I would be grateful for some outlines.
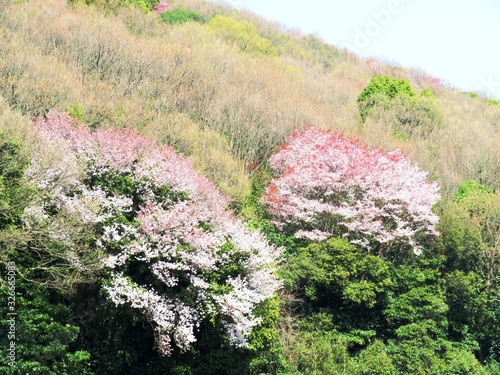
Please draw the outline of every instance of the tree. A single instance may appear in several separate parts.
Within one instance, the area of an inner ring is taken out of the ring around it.
[[[296,130],[289,142],[270,158],[270,164],[276,176],[271,182],[263,199],[278,228],[299,238],[306,238],[313,241],[321,241],[334,236],[346,236],[351,242],[369,250],[373,249],[386,250],[394,244],[402,244],[409,247],[418,255],[422,250],[422,242],[428,235],[435,236],[439,233],[434,229],[439,217],[430,210],[439,198],[437,182],[427,182],[427,173],[412,164],[409,157],[404,155],[401,150],[395,150],[386,154],[377,149],[368,149],[357,141],[344,138],[341,134],[319,131],[311,127],[302,131]]]
[[[473,180],[467,180],[459,186],[453,201],[443,207],[442,219],[439,228],[443,234],[439,242],[440,253],[446,258],[448,303],[450,307],[449,317],[452,329],[450,331],[458,340],[478,345],[477,352],[482,362],[489,360],[496,361],[500,360],[499,324],[498,315],[500,311],[500,277],[500,197],[487,187]]]
[[[260,233],[248,230],[227,208],[228,202],[215,188],[211,182],[194,171],[191,160],[181,157],[170,147],[162,147],[142,137],[130,129],[90,131],[89,127],[77,125],[67,114],[50,111],[47,116],[36,121],[42,145],[34,153],[24,177],[40,191],[39,199],[26,208],[23,220],[29,228],[44,228],[51,240],[57,243],[66,262],[83,272],[88,265],[81,261],[89,251],[99,255],[108,275],[104,287],[107,297],[117,305],[126,304],[142,312],[156,332],[156,343],[161,354],[169,355],[175,346],[185,352],[196,340],[197,329],[203,321],[213,321],[224,326],[232,344],[238,347],[247,347],[247,336],[260,321],[253,313],[254,308],[273,295],[281,285],[273,273],[280,249],[270,246]],[[92,234],[81,243],[83,230],[74,230],[76,223]]]
[[[196,22],[201,23],[205,22],[204,18],[199,14],[191,10],[183,8],[177,8],[165,11],[160,15],[160,19],[167,24],[176,25],[174,24],[179,24],[187,22]]]
[[[370,115],[373,109],[377,104],[387,108],[389,104],[389,102],[399,97],[410,98],[415,98],[416,94],[413,90],[409,82],[403,79],[393,79],[386,75],[374,75],[367,87],[365,87],[358,97],[357,101],[362,121],[365,122],[366,118]]]
[[[371,117],[377,120],[390,125],[393,133],[399,136],[406,138],[415,135],[424,135],[443,123],[443,111],[437,99],[428,89],[424,88],[419,95],[416,94],[408,81],[401,79],[392,78],[386,75],[375,75],[367,86],[360,94],[357,100],[359,112],[363,123],[366,123],[367,118]]]

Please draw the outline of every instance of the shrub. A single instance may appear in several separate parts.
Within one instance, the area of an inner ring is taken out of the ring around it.
[[[480,97],[477,93],[470,91],[469,92],[465,92],[463,93],[474,99],[476,99]]]
[[[442,124],[443,120],[443,113],[440,105],[436,98],[428,89],[424,88],[419,96],[414,92],[409,82],[403,79],[393,79],[385,75],[374,76],[368,86],[362,91],[357,100],[360,115],[363,122],[370,116],[378,119],[391,125],[393,133],[407,137],[417,134],[426,134],[437,126]]]
[[[237,347],[247,347],[247,336],[260,321],[253,313],[253,309],[266,299],[272,297],[281,284],[274,275],[274,269],[279,250],[269,245],[260,233],[248,230],[227,208],[227,201],[208,180],[193,170],[191,161],[177,155],[171,147],[160,148],[131,130],[100,130],[92,133],[88,127],[76,126],[68,115],[50,111],[46,119],[38,118],[36,125],[40,133],[43,154],[55,147],[61,152],[51,169],[44,168],[43,157],[35,151],[25,176],[41,191],[40,200],[32,203],[25,211],[24,219],[31,227],[48,226],[53,241],[63,249],[68,262],[84,271],[81,258],[86,253],[74,251],[82,239],[67,230],[61,222],[65,219],[87,227],[91,234],[90,249],[107,254],[101,261],[106,265],[109,274],[104,289],[109,299],[117,305],[126,304],[142,312],[155,331],[158,350],[165,355],[170,355],[173,344],[184,353],[197,339],[197,329],[202,322],[211,321],[224,327],[231,343]]]
[[[193,22],[204,23],[205,19],[199,14],[191,10],[182,8],[178,8],[166,11],[160,15],[161,20],[166,23],[171,25],[184,23],[187,22]]]
[[[367,87],[359,94],[357,101],[362,121],[365,122],[366,119],[370,114],[374,106],[377,105],[384,107],[389,105],[389,101],[394,99],[400,96],[406,98],[417,97],[411,86],[405,79],[393,79],[386,75],[375,75],[371,80]]]
[[[153,7],[153,3],[152,5],[148,0],[124,0],[124,2],[140,8],[146,13],[152,11]]]
[[[460,185],[459,186],[457,192],[454,198],[454,202],[460,202],[469,196],[479,193],[492,193],[491,189],[485,186],[474,180],[467,180]]]
[[[494,286],[499,281],[500,273],[500,197],[481,185],[480,187],[469,191],[467,195],[462,198],[457,200],[457,215],[475,236],[480,238],[481,244],[480,249],[473,249],[480,252],[480,273],[488,286]]]
[[[377,149],[368,149],[356,141],[347,139],[338,133],[322,132],[310,127],[303,131],[296,130],[289,142],[270,158],[270,163],[276,175],[267,190],[264,200],[278,227],[290,234],[315,241],[321,241],[334,236],[346,236],[350,241],[368,249],[381,248],[388,249],[393,243],[407,244],[417,255],[423,249],[419,243],[423,235],[436,235],[435,226],[439,218],[430,210],[439,198],[437,183],[426,182],[427,173],[412,165],[409,158],[398,149],[386,154]]]

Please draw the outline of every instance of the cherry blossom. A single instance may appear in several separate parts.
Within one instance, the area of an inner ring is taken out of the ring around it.
[[[141,136],[131,129],[90,131],[88,127],[78,124],[67,114],[52,111],[35,122],[40,134],[40,147],[33,152],[31,163],[24,177],[40,190],[40,199],[25,209],[24,222],[31,226],[61,222],[61,217],[72,218],[76,221],[94,228],[96,235],[94,246],[106,254],[102,261],[109,274],[103,287],[109,299],[117,305],[127,304],[141,312],[154,328],[158,350],[162,355],[169,355],[176,347],[181,351],[188,350],[196,340],[197,328],[205,321],[218,318],[226,328],[230,342],[238,347],[247,345],[246,337],[260,321],[253,313],[254,308],[265,299],[272,297],[281,285],[275,274],[275,268],[282,249],[271,246],[261,233],[248,229],[228,208],[228,201],[209,180],[195,171],[191,160],[180,156],[170,146],[160,146]],[[66,240],[68,262],[79,265],[78,252],[72,248],[71,233],[65,233],[64,227],[52,234],[54,241]],[[138,263],[145,265],[139,275],[134,265]]]
[[[390,246],[395,243],[408,243],[415,253],[419,254],[422,248],[418,240],[420,234],[437,235],[435,228],[439,217],[430,210],[439,198],[437,182],[427,182],[427,173],[421,170],[400,150],[385,153],[378,149],[369,149],[357,141],[344,138],[341,134],[321,131],[309,127],[303,131],[296,130],[289,142],[270,158],[270,164],[276,175],[270,184],[263,199],[278,228],[292,233],[297,237],[320,242],[333,236],[342,235],[349,238],[351,242],[368,249]]]

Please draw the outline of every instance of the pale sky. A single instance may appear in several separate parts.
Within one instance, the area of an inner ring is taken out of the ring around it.
[[[457,88],[467,91],[477,91],[492,97],[500,98],[500,0],[494,0],[306,0],[226,0],[225,2],[241,9],[248,9],[270,20],[276,20],[290,28],[298,28],[306,34],[313,33],[329,43],[341,48],[347,48],[364,57],[374,57],[385,61],[394,62],[406,67],[417,67]]]

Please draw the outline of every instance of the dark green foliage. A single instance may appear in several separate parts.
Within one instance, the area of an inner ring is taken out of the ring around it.
[[[160,15],[161,20],[167,24],[173,25],[175,24],[179,24],[187,22],[193,22],[204,23],[205,19],[199,14],[191,10],[183,8],[176,8],[165,12]]]
[[[350,245],[346,240],[334,238],[321,244],[312,244],[289,255],[287,263],[282,272],[285,282],[285,286],[301,303],[289,307],[303,315],[300,324],[301,330],[306,337],[314,332],[313,336],[319,339],[318,345],[328,338],[322,332],[330,332],[329,341],[342,342],[345,348],[360,350],[369,344],[384,324],[382,314],[387,298],[386,290],[392,284],[388,262],[376,256],[364,254],[358,249]],[[332,353],[325,353],[329,358]]]
[[[29,194],[29,190],[23,188],[21,184],[21,180],[24,169],[28,162],[20,152],[20,148],[16,141],[7,139],[8,138],[0,133],[0,230],[17,227],[20,223],[21,216],[24,209],[24,204]]]
[[[393,268],[393,278],[395,287],[391,288],[389,303],[386,313],[389,329],[388,351],[400,373],[407,374],[484,374],[483,369],[473,353],[478,347],[471,337],[461,337],[462,341],[454,341],[458,338],[452,334],[452,327],[458,327],[454,313],[449,312],[452,308],[457,309],[450,298],[450,290],[443,283],[443,275],[440,270],[443,264],[436,255],[429,252],[412,262]]]
[[[71,310],[64,303],[64,297],[61,293],[27,283],[20,276],[16,274],[16,299],[15,311],[16,329],[15,333],[16,351],[16,366],[9,366],[5,348],[9,347],[9,342],[4,334],[0,335],[0,346],[2,350],[0,356],[0,374],[43,374],[80,375],[91,374],[90,367],[90,354],[77,345],[79,328],[73,324],[69,324],[72,314]],[[3,302],[0,306],[1,323],[1,331],[6,333],[8,329],[7,310],[7,304]],[[1,302],[7,301],[8,288],[3,283],[0,287]]]
[[[296,253],[289,256],[288,265],[283,272],[287,285],[296,287],[301,295],[320,307],[329,307],[334,308],[340,304],[358,309],[374,307],[380,299],[384,291],[391,283],[388,264],[383,259],[376,256],[364,254],[358,249],[349,244],[346,240],[334,238],[321,244],[312,244]]]
[[[118,307],[106,300],[97,285],[81,285],[78,289],[77,293],[73,300],[72,307],[76,314],[75,320],[81,328],[80,338],[81,348],[91,353],[93,373],[105,375],[135,375],[158,374],[187,375],[238,375],[248,373],[251,359],[256,356],[253,350],[242,350],[232,347],[225,336],[223,328],[216,322],[205,321],[200,328],[197,337],[197,343],[187,353],[182,353],[176,348],[170,357],[160,357],[154,346],[153,328],[133,309],[128,306],[124,305]],[[268,327],[271,323],[265,318],[263,325]],[[266,311],[267,306],[262,306],[262,312]]]

